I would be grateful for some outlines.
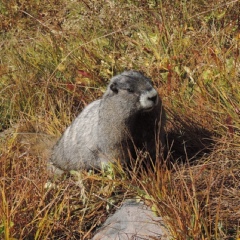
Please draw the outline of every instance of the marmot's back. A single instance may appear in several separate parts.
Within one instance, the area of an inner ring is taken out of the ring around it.
[[[97,100],[88,105],[77,117],[72,123],[65,131],[62,136],[54,147],[52,153],[51,160],[54,165],[59,168],[63,170],[79,169],[84,168],[88,165],[88,162],[94,165],[96,157],[97,136],[98,116],[98,111],[99,105],[101,100]]]
[[[66,130],[56,145],[54,146],[51,161],[54,165],[62,170],[100,168],[103,163],[119,159],[124,163],[129,161],[130,155],[134,156],[136,147],[140,150],[148,151],[153,159],[156,155],[156,141],[163,142],[165,119],[165,113],[160,99],[157,92],[153,87],[151,80],[139,72],[133,71],[126,71],[112,78],[102,99],[93,102],[86,107]]]

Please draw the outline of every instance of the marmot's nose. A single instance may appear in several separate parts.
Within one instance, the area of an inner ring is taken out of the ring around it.
[[[157,101],[157,95],[156,95],[152,97],[148,97],[148,100],[152,101],[155,105]]]

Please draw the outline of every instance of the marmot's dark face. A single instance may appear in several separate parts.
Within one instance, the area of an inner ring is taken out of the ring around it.
[[[137,111],[151,111],[154,107],[158,105],[159,101],[159,97],[157,92],[153,86],[152,81],[141,73],[136,71],[126,71],[121,74],[116,76],[111,79],[108,89],[105,95],[110,97],[114,96],[118,98],[121,102],[131,109],[135,109]]]

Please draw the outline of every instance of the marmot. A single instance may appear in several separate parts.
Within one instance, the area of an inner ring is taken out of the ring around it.
[[[163,145],[164,139],[165,112],[158,94],[153,85],[152,81],[140,72],[131,70],[132,71],[125,71],[119,75],[115,76],[111,79],[106,91],[102,98],[93,102],[86,106],[69,127],[65,131],[62,136],[53,149],[50,161],[54,166],[64,171],[84,169],[88,170],[90,169],[101,168],[103,164],[116,160],[120,160],[123,164],[128,163],[130,159],[136,157],[136,150],[147,151],[154,160],[158,152],[156,145]]]

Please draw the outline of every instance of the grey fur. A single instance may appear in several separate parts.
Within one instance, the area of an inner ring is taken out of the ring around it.
[[[154,88],[150,79],[146,77],[141,73],[136,71],[126,71],[112,78],[105,93],[102,98],[91,103],[83,110],[66,130],[56,145],[54,146],[50,160],[54,166],[63,170],[72,170],[101,168],[103,164],[119,159],[122,163],[126,163],[136,154],[134,149],[137,149],[149,152],[151,157],[155,159],[157,152],[156,142],[161,145],[164,141],[165,112],[157,92]]]

